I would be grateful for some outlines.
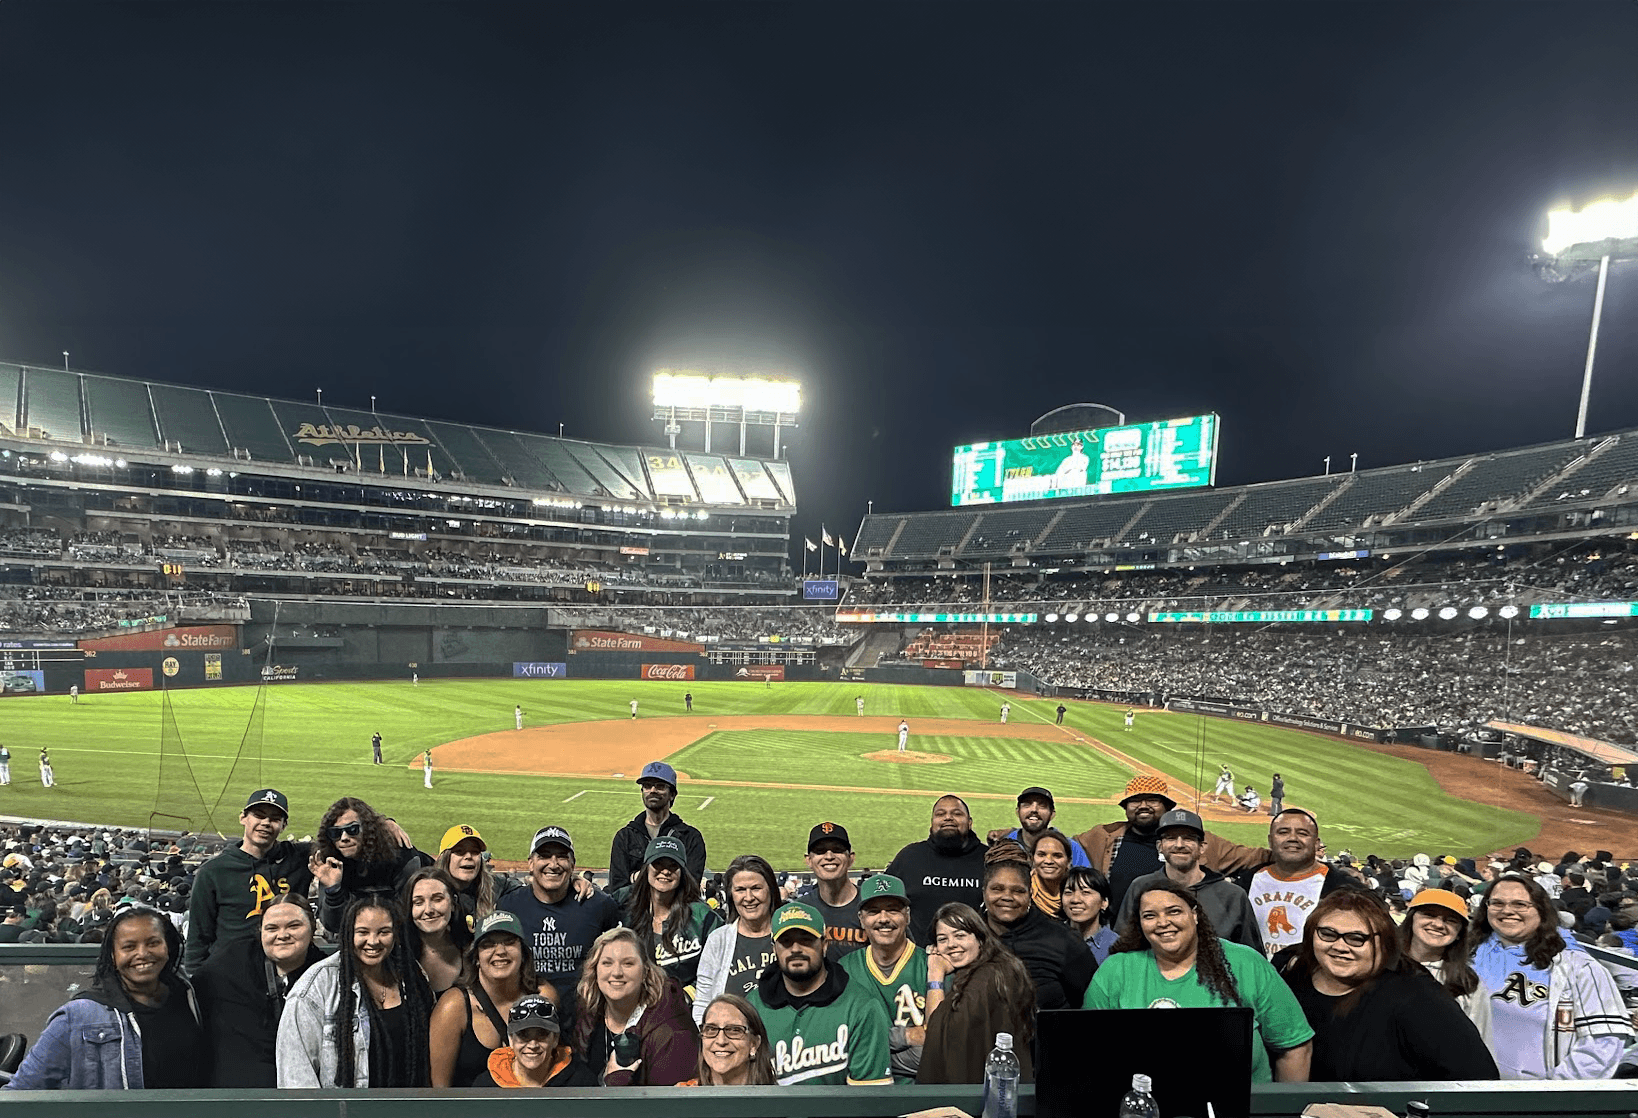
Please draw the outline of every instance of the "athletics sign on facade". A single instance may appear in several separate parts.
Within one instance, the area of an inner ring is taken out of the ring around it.
[[[303,423],[291,436],[295,441],[317,446],[333,444],[395,445],[431,446],[430,440],[418,433],[407,431],[393,431],[378,424],[370,428],[362,428],[355,424],[321,424]]]

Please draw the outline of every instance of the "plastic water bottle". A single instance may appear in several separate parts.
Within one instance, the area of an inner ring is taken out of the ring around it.
[[[1017,1118],[1017,1095],[1021,1072],[1020,1062],[1013,1050],[1013,1037],[1007,1033],[997,1033],[995,1046],[986,1059],[982,1118]]]
[[[1159,1118],[1158,1108],[1151,1092],[1153,1083],[1148,1075],[1135,1074],[1132,1079],[1132,1089],[1122,1097],[1119,1109],[1119,1118]]]

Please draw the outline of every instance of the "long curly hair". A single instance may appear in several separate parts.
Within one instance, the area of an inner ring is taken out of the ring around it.
[[[1471,963],[1471,949],[1467,940],[1472,930],[1470,924],[1446,946],[1440,956],[1442,978],[1441,985],[1454,997],[1461,997],[1471,993],[1479,987],[1480,980]],[[1398,927],[1399,946],[1409,955],[1413,942],[1412,923],[1418,908],[1412,906],[1407,917]],[[1456,914],[1438,905],[1425,905],[1419,907],[1451,915]]]
[[[373,909],[387,913],[395,936],[386,964],[388,978],[398,984],[403,1009],[406,1041],[404,1052],[386,1045],[386,1067],[380,1070],[378,1086],[430,1087],[429,1023],[433,1001],[431,990],[411,950],[404,917],[393,900],[382,894],[368,893],[351,900],[344,912],[341,922],[338,1001],[335,1020],[335,1036],[338,1087],[356,1087],[354,1033],[360,1006],[356,991],[364,986],[353,945],[354,932],[360,913]],[[365,999],[364,1009],[369,1019],[373,1036],[385,1028],[373,999]]]
[[[1558,913],[1544,888],[1536,881],[1525,874],[1508,872],[1498,876],[1485,892],[1484,896],[1470,923],[1468,948],[1470,953],[1496,934],[1489,921],[1489,907],[1497,886],[1503,883],[1515,884],[1525,889],[1539,917],[1539,925],[1523,945],[1525,957],[1535,968],[1548,969],[1555,957],[1567,947],[1559,928]]]
[[[996,985],[1011,1017],[1022,1024],[1025,1036],[1015,1038],[1021,1043],[1028,1043],[1033,1036],[1036,995],[1035,985],[1024,965],[994,932],[983,916],[966,904],[949,902],[937,909],[932,924],[934,943],[939,924],[970,933],[978,940],[979,950],[974,962],[953,972],[947,983],[945,1005],[953,1012],[960,1004],[975,976],[988,968],[996,971]]]
[[[744,854],[733,859],[724,875],[725,900],[729,922],[736,922],[739,917],[733,903],[732,887],[735,876],[742,872],[754,872],[763,877],[768,887],[770,915],[780,904],[781,892],[776,873],[766,859],[757,854]]]
[[[456,896],[470,895],[474,903],[474,911],[472,917],[474,924],[495,910],[496,903],[494,874],[487,860],[480,860],[478,874],[471,894],[465,894],[465,887],[456,882]],[[451,880],[455,880],[451,871],[451,861],[455,852],[451,849],[441,852],[436,862],[436,867],[451,875]]]
[[[114,963],[114,946],[118,929],[124,924],[135,919],[150,919],[159,924],[165,943],[168,957],[159,977],[160,984],[170,988],[177,983],[183,952],[182,938],[174,923],[162,912],[154,908],[141,904],[124,907],[117,912],[104,930],[93,979],[93,986],[104,992],[130,999]]]
[[[1340,889],[1321,899],[1306,919],[1302,941],[1287,968],[1311,977],[1319,968],[1315,933],[1325,919],[1335,913],[1351,914],[1363,921],[1371,933],[1376,955],[1375,965],[1370,975],[1336,1003],[1332,1016],[1339,1018],[1346,1017],[1383,974],[1425,974],[1425,970],[1402,949],[1398,933],[1387,905],[1373,894],[1357,889]]]
[[[773,1085],[776,1081],[773,1073],[772,1048],[766,1027],[759,1013],[751,1003],[741,996],[724,993],[717,996],[707,1005],[704,1016],[708,1016],[712,1007],[720,1003],[730,1006],[743,1018],[757,1047],[749,1059],[747,1085]],[[714,1075],[705,1059],[704,1042],[702,1037],[701,1053],[697,1068],[697,1076],[700,1087],[715,1085]]]
[[[471,944],[472,935],[459,905],[457,883],[443,870],[434,866],[417,870],[405,883],[400,893],[399,903],[406,916],[406,930],[411,939],[411,951],[418,959],[422,946],[420,930],[412,918],[415,889],[420,882],[430,880],[440,883],[445,889],[450,899],[451,908],[447,927],[454,947],[464,955]]]
[[[625,927],[617,927],[601,933],[587,951],[576,990],[575,1029],[574,1050],[583,1052],[594,1028],[601,1027],[609,1001],[597,984],[597,966],[604,952],[617,943],[628,943],[637,955],[643,970],[643,977],[637,1003],[642,1008],[657,1004],[664,994],[669,977],[654,961],[653,956],[633,929]]]
[[[1196,922],[1196,954],[1195,967],[1198,984],[1207,989],[1226,1006],[1237,1006],[1246,1004],[1241,995],[1221,943],[1209,918],[1192,890],[1168,880],[1144,887],[1143,893],[1164,892],[1179,899],[1194,915]],[[1151,950],[1151,945],[1143,932],[1138,912],[1134,911],[1133,917],[1110,950],[1110,954]],[[1141,909],[1142,896],[1139,896],[1137,909]]]
[[[634,882],[626,904],[626,923],[640,935],[652,955],[657,940],[675,955],[682,950],[679,940],[691,918],[693,905],[701,901],[702,897],[697,879],[683,866],[679,875],[679,883],[673,895],[670,911],[659,933],[652,932],[654,893],[646,866]]]
[[[342,815],[350,810],[356,813],[361,826],[358,862],[367,865],[387,864],[394,862],[394,843],[386,830],[383,818],[366,802],[353,797],[344,797],[334,802],[322,816],[316,838],[317,851],[320,859],[331,858],[345,860],[330,837],[328,831]]]

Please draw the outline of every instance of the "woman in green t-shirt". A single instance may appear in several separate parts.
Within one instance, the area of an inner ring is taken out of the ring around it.
[[[1313,1031],[1286,983],[1259,951],[1218,938],[1193,891],[1169,881],[1146,888],[1137,903],[1137,920],[1121,934],[1087,991],[1082,1007],[1090,1009],[1250,1007],[1254,1012],[1252,1081],[1307,1081]]]

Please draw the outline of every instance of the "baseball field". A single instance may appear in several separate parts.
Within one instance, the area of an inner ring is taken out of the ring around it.
[[[705,832],[715,869],[740,852],[762,852],[783,868],[799,868],[809,827],[828,818],[850,829],[861,866],[881,866],[905,843],[925,837],[932,800],[947,790],[967,797],[979,831],[1012,824],[1015,795],[1026,785],[1045,784],[1057,797],[1058,827],[1070,833],[1122,816],[1116,800],[1134,772],[1160,773],[1187,804],[1212,788],[1220,762],[1266,797],[1272,772],[1285,777],[1288,803],[1317,813],[1328,849],[1406,857],[1414,852],[1477,854],[1542,838],[1545,815],[1504,785],[1529,778],[1471,758],[1358,745],[1308,733],[1190,715],[1140,711],[1128,732],[1119,707],[1071,701],[1063,726],[1054,725],[1056,702],[975,689],[821,683],[428,680],[411,682],[297,684],[108,695],[17,697],[0,700],[0,741],[11,750],[12,785],[0,789],[0,815],[238,833],[237,812],[249,790],[273,785],[291,797],[293,837],[311,832],[330,801],[349,793],[396,817],[425,850],[453,823],[470,823],[484,834],[499,860],[522,859],[531,833],[548,822],[570,829],[583,866],[605,866],[612,834],[641,808],[632,782],[645,761],[665,758],[683,775],[676,811]],[[1203,812],[1213,830],[1249,844],[1266,835],[1266,819],[1210,806]],[[36,767],[40,747],[49,748],[58,787],[42,788]],[[432,749],[435,787],[424,789],[421,759]],[[370,738],[382,734],[385,764],[372,764]],[[896,749],[899,720],[910,723],[908,749]],[[1008,725],[998,723],[1002,701],[1013,704]],[[524,730],[514,728],[514,705],[524,708]]]

